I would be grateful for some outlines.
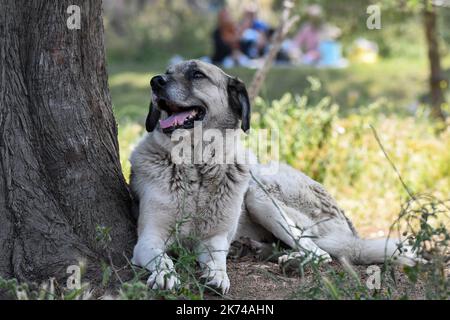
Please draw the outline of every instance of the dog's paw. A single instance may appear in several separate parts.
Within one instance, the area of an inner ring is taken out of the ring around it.
[[[209,286],[216,288],[223,294],[227,294],[229,291],[230,285],[230,281],[228,276],[225,270],[208,270],[208,271],[204,273],[201,277],[207,280],[206,285]]]
[[[395,255],[393,259],[396,264],[408,266],[412,267],[416,265],[417,264],[424,264],[428,263],[428,261],[419,256],[413,249],[411,246],[403,246],[399,251],[397,255]]]
[[[318,248],[315,252],[308,252],[302,251],[294,252],[280,256],[278,259],[278,265],[282,266],[290,262],[290,261],[297,260],[304,264],[311,262],[316,263],[322,262],[323,263],[328,263],[332,262],[331,256],[326,252]]]
[[[291,252],[293,253],[285,254],[283,255],[278,258],[278,264],[281,266],[287,263],[292,260],[299,259],[297,260],[302,260],[306,257],[306,253],[302,252]]]
[[[149,287],[155,290],[157,289],[162,290],[170,290],[174,289],[180,285],[180,281],[176,272],[168,269],[164,269],[162,270],[154,271],[148,279],[147,284]]]

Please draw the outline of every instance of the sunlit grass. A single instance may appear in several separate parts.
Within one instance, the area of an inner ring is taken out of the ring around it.
[[[138,142],[144,131],[145,131],[143,126],[139,124],[131,122],[128,122],[123,124],[119,124],[119,135],[118,135],[120,150],[120,160],[124,176],[128,182],[130,173],[130,166],[129,157],[132,151]]]
[[[129,86],[138,89],[148,89],[150,80],[150,76],[148,74],[141,72],[122,72],[124,73],[116,74],[112,75],[109,79],[109,83],[111,87],[124,86]]]

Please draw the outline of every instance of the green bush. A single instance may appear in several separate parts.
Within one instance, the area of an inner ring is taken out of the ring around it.
[[[287,94],[280,99],[269,103],[260,99],[256,100],[252,124],[252,130],[275,128],[279,131],[281,145],[280,160],[288,163],[326,186],[357,225],[365,231],[371,233],[382,230],[387,230],[400,210],[400,205],[408,196],[379,146],[370,127],[373,126],[378,132],[382,143],[408,185],[416,193],[426,193],[445,200],[450,193],[450,129],[442,130],[423,112],[416,116],[400,116],[390,112],[388,116],[382,112],[387,107],[383,99],[367,106],[348,116],[340,116],[337,105],[331,103],[329,98],[325,97],[316,105],[310,105],[306,96],[294,96]]]

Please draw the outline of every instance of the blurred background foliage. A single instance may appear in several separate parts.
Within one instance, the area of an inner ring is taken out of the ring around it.
[[[109,60],[113,62],[150,62],[156,58],[156,66],[163,59],[167,60],[172,56],[177,54],[186,57],[200,57],[211,53],[211,34],[215,25],[217,12],[225,3],[230,9],[237,21],[244,8],[251,1],[225,0],[104,0],[106,36]],[[323,8],[327,20],[342,29],[341,41],[347,48],[357,37],[364,37],[377,43],[382,57],[401,56],[411,58],[424,57],[425,51],[421,18],[418,8],[414,10],[402,2],[408,3],[416,1],[368,0],[321,1],[313,0],[298,1],[294,11],[302,16],[307,5],[319,3]],[[259,17],[276,27],[283,0],[258,0]],[[450,27],[450,10],[444,7],[439,12],[439,21],[444,55],[449,53]],[[375,32],[367,28],[365,22],[368,16],[365,9],[372,4],[379,4],[382,9],[382,28]],[[296,33],[298,29],[294,28],[290,34]]]
[[[277,66],[270,71],[259,97],[254,104],[252,126],[253,132],[277,124],[282,136],[282,159],[325,185],[352,219],[363,236],[379,236],[389,228],[407,195],[374,138],[370,125],[377,130],[385,148],[395,163],[406,182],[414,192],[431,194],[443,200],[450,199],[450,130],[448,125],[430,117],[430,109],[427,104],[429,71],[426,44],[419,0],[399,1],[388,0],[374,1],[365,0],[351,1],[305,1],[296,1],[295,11],[302,16],[306,6],[313,3],[321,3],[327,19],[342,30],[341,42],[346,57],[355,39],[362,37],[378,44],[380,59],[374,64],[352,63],[345,69],[323,69],[301,66]],[[165,70],[170,59],[176,55],[187,59],[211,55],[211,35],[215,26],[217,11],[226,2],[237,20],[248,1],[228,0],[104,0],[104,16],[110,86],[115,114],[118,122],[121,160],[125,175],[129,175],[129,155],[138,140],[144,133],[144,124],[150,97],[149,81],[152,76]],[[450,7],[439,7],[437,11],[439,44],[445,78],[450,79]],[[276,27],[282,0],[259,0],[260,17]],[[382,29],[369,31],[366,26],[367,6],[376,2],[381,6]],[[251,69],[234,68],[225,71],[242,78],[248,85],[255,71]],[[450,94],[447,85],[444,90],[449,102]]]

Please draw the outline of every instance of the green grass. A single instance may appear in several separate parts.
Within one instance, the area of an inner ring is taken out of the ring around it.
[[[261,93],[261,97],[268,100],[278,99],[285,93],[302,94],[309,85],[307,77],[311,76],[320,80],[322,84],[321,90],[317,91],[312,98],[319,99],[325,95],[328,95],[341,106],[341,112],[351,112],[353,108],[368,104],[381,97],[388,97],[391,103],[402,109],[415,100],[417,96],[423,94],[426,90],[426,66],[424,61],[394,60],[383,60],[376,64],[370,65],[354,64],[345,69],[320,69],[300,67],[296,68],[283,67],[273,69],[268,76]],[[252,80],[253,72],[245,69],[238,69],[229,71],[239,76],[247,82]]]
[[[320,80],[322,87],[308,98],[318,100],[326,94],[341,106],[341,112],[351,113],[354,108],[371,103],[381,97],[386,97],[390,103],[399,111],[404,111],[411,104],[427,91],[427,69],[425,60],[383,60],[376,64],[370,65],[353,64],[347,69],[317,69],[305,67],[279,67],[272,69],[265,82],[261,92],[261,97],[268,100],[278,99],[285,93],[302,94],[309,85],[308,77],[313,77]],[[150,95],[149,82],[152,76],[165,71],[165,65],[125,64],[127,65],[111,65],[110,70],[110,86],[115,112],[119,122],[124,120],[141,121],[147,110]],[[226,71],[243,79],[248,85],[255,71],[242,68],[234,68]]]

